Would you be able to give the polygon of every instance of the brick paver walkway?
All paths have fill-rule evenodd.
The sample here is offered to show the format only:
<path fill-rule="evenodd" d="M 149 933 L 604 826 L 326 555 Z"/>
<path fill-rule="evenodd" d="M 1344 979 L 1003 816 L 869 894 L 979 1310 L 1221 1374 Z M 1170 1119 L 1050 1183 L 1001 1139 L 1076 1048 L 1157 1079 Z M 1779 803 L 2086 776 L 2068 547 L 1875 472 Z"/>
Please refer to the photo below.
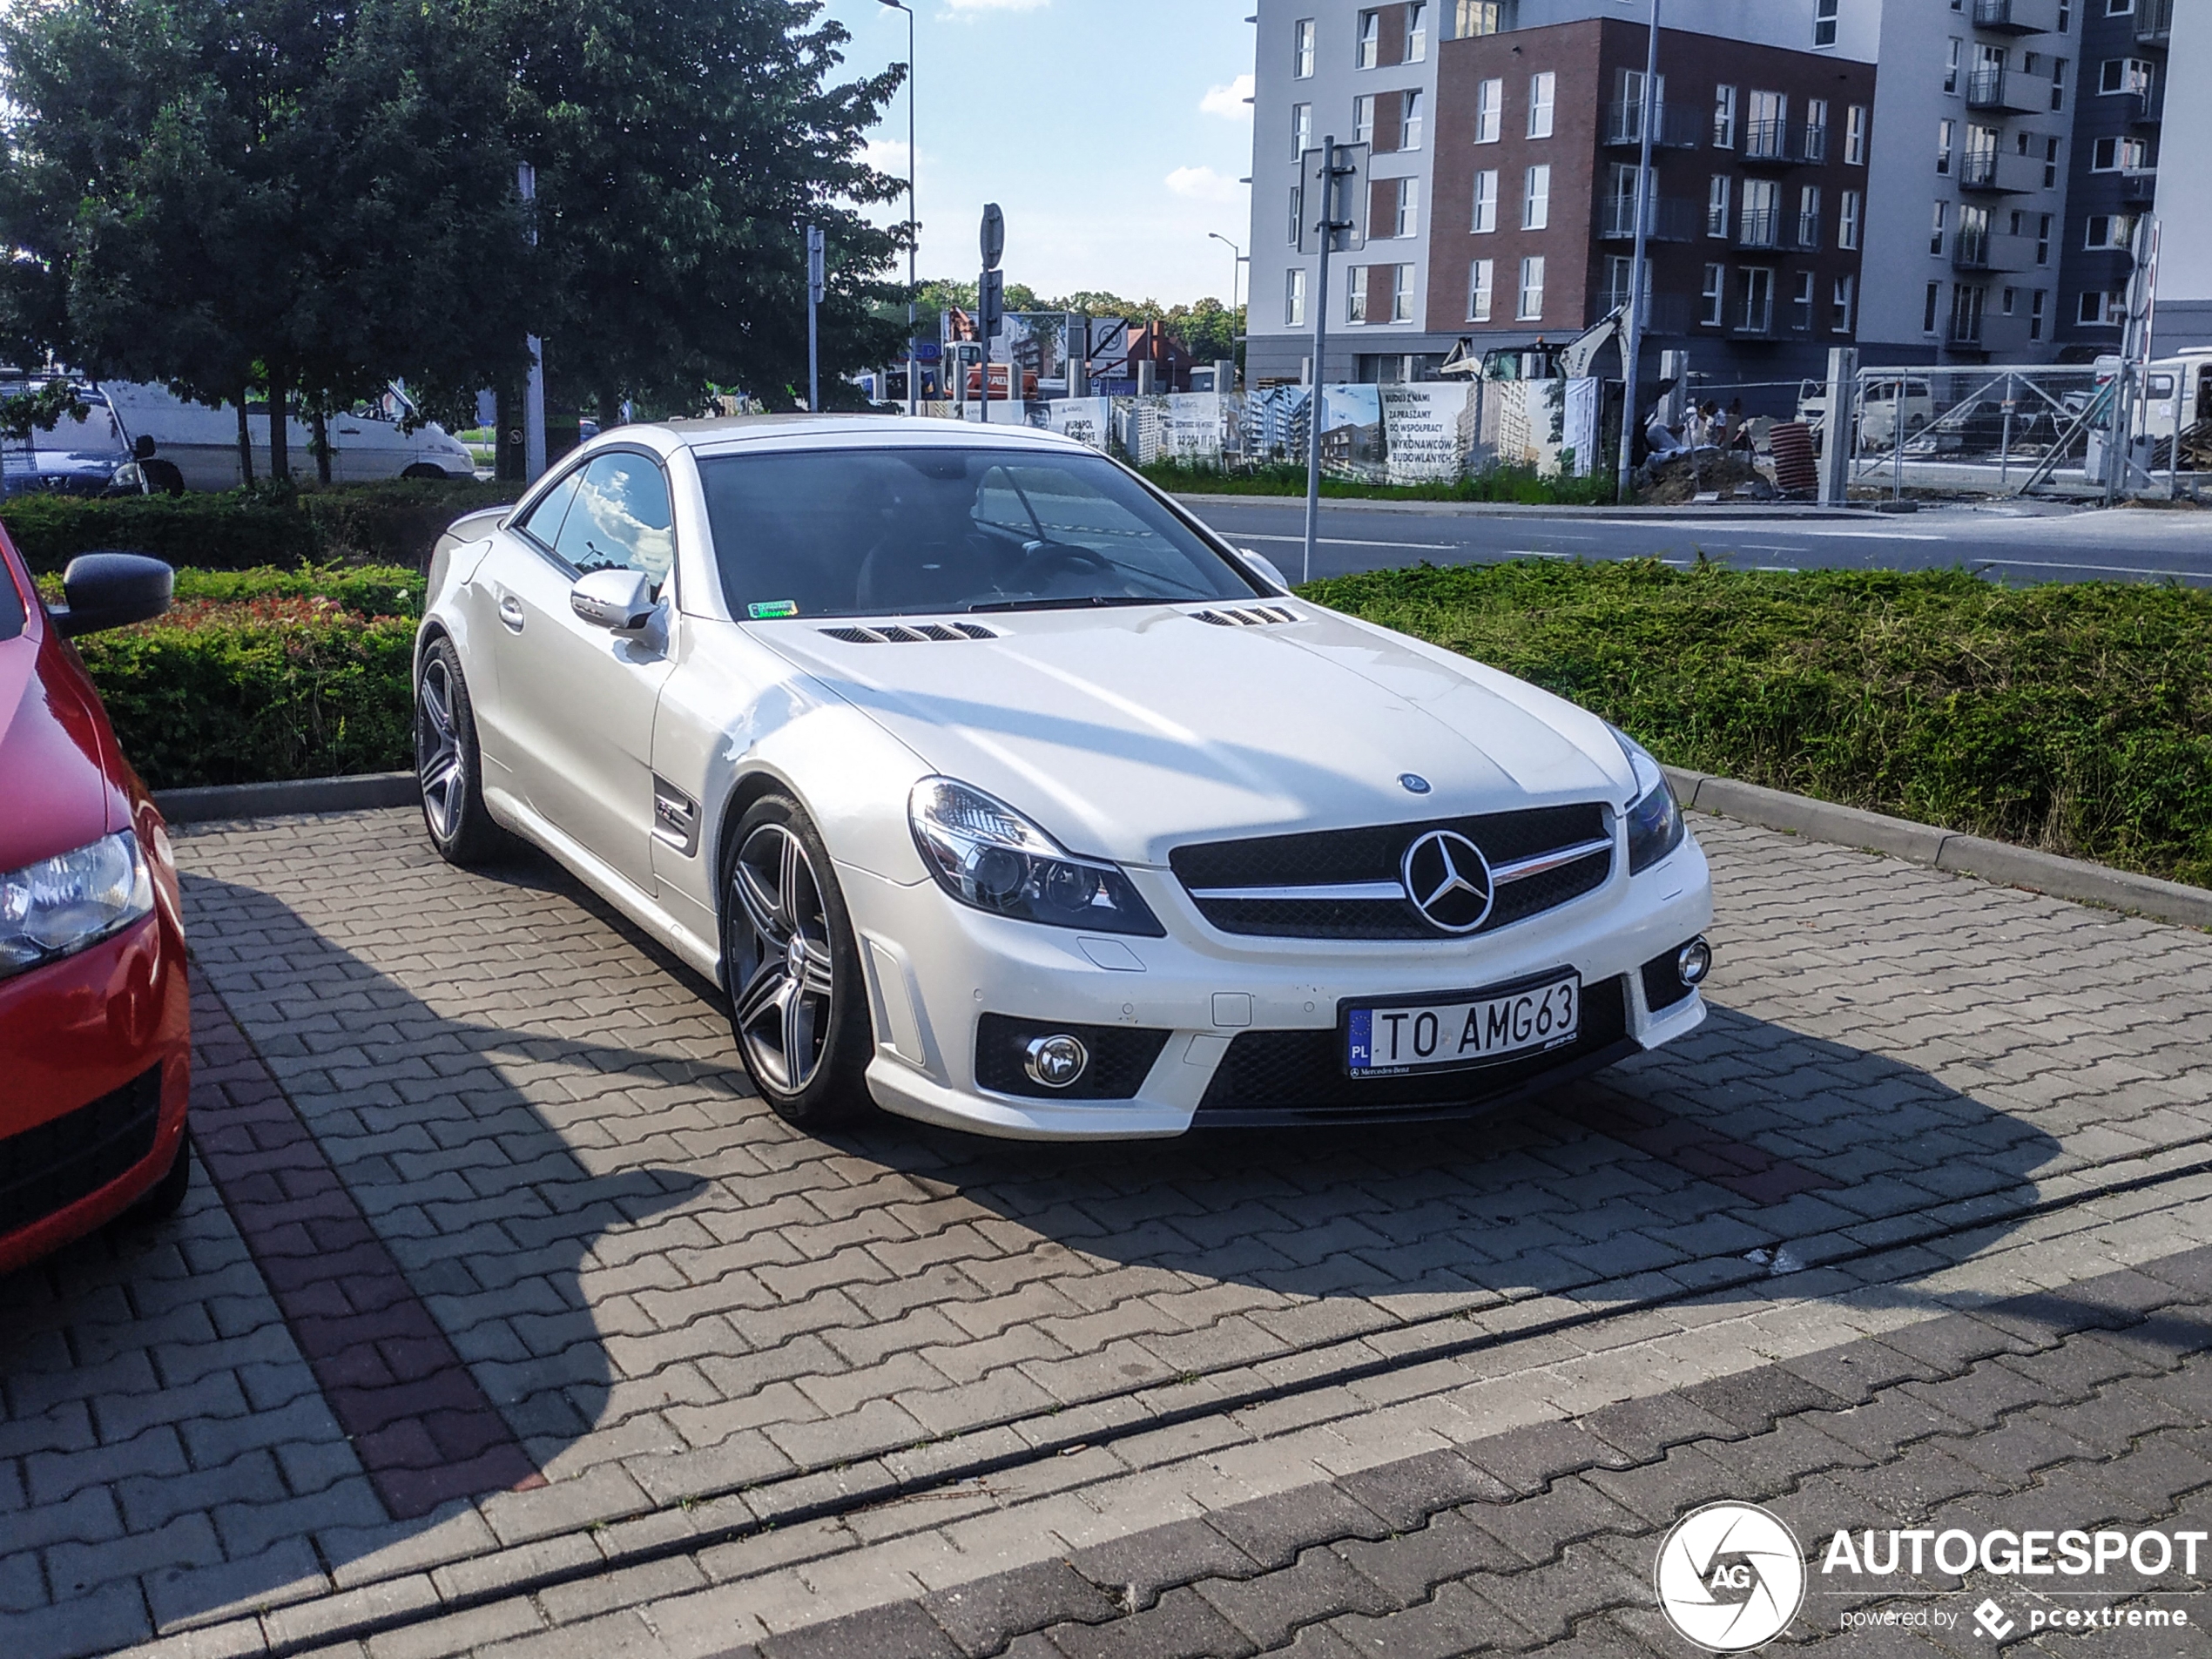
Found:
<path fill-rule="evenodd" d="M 230 826 L 179 837 L 211 1051 L 196 1127 L 211 1170 L 173 1224 L 91 1242 L 0 1288 L 0 1627 L 16 1659 L 102 1653 L 166 1635 L 179 1651 L 439 1654 L 515 1642 L 550 1651 L 897 1651 L 837 1635 L 840 1618 L 908 1620 L 915 1651 L 1084 1652 L 1093 1637 L 1143 1650 L 1414 1651 L 1422 1622 L 1463 1646 L 1539 1642 L 1588 1615 L 1575 1639 L 1663 1647 L 1644 1581 L 1676 1487 L 1637 1468 L 1710 1467 L 1690 1489 L 1784 1502 L 1813 1474 L 1858 1495 L 1852 1527 L 1905 1526 L 1948 1503 L 1996 1503 L 2040 1464 L 1987 1471 L 1996 1487 L 1936 1479 L 2032 1406 L 2111 1458 L 2105 1402 L 2191 1384 L 2195 1320 L 2110 1289 L 2131 1269 L 2186 1304 L 2191 1249 L 2212 1237 L 2212 940 L 1703 818 L 1721 893 L 1715 1017 L 1692 1039 L 1509 1118 L 1470 1125 L 1067 1149 L 991 1143 L 882 1119 L 826 1141 L 792 1132 L 746 1092 L 712 995 L 543 862 L 468 876 L 435 860 L 411 813 Z M 2121 1309 L 2135 1338 L 2085 1337 L 2046 1314 L 2010 1359 L 1979 1353 L 1868 1379 L 1875 1406 L 1828 1379 L 1751 1422 L 1702 1396 L 1872 1342 L 1897 1352 L 2002 1298 Z M 2155 1366 L 2011 1400 L 2034 1356 L 2125 1350 Z M 1494 1455 L 1518 1435 L 1610 1450 L 1515 1480 Z M 2212 1453 L 2197 1412 L 2153 1429 L 2159 1467 Z M 1099 1602 L 1098 1550 L 1150 1563 Z M 1630 1446 L 1594 1425 L 1630 1406 L 1660 1425 Z M 1299 1525 L 1246 1538 L 1234 1529 L 1270 1506 Z M 1838 1433 L 1878 1406 L 1881 1448 Z"/>

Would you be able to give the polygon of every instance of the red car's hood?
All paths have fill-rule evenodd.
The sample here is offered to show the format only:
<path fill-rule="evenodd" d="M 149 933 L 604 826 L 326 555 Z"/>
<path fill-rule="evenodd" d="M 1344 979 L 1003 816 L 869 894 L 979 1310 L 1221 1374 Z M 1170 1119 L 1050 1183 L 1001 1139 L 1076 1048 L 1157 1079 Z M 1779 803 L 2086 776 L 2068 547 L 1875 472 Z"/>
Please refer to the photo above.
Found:
<path fill-rule="evenodd" d="M 98 716 L 79 684 L 80 671 L 59 640 L 41 640 L 36 617 L 30 631 L 0 644 L 0 872 L 85 845 L 127 820 L 113 813 L 121 804 L 120 792 L 107 776 L 110 760 Z"/>

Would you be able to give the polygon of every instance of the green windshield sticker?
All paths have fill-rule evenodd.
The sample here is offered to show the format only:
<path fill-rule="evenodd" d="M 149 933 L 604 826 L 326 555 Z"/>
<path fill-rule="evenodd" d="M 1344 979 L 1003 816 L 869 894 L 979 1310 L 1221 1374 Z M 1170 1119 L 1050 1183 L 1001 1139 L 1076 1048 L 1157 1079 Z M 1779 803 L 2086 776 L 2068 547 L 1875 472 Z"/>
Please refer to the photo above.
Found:
<path fill-rule="evenodd" d="M 799 609 L 797 602 L 790 600 L 751 603 L 747 607 L 749 617 L 755 620 L 786 618 L 797 616 Z"/>

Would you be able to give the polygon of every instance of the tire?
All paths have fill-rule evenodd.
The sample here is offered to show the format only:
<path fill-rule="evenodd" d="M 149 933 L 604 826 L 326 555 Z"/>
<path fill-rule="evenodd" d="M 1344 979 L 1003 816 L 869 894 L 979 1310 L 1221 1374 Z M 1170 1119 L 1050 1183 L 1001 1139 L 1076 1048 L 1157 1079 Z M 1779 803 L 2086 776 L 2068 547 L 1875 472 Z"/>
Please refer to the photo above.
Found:
<path fill-rule="evenodd" d="M 189 1188 L 192 1159 L 189 1136 L 180 1136 L 176 1155 L 168 1171 L 125 1212 L 125 1219 L 134 1225 L 167 1220 L 179 1211 Z"/>
<path fill-rule="evenodd" d="M 873 1106 L 862 1077 L 874 1046 L 867 995 L 849 916 L 826 846 L 803 810 L 790 798 L 773 793 L 756 801 L 745 813 L 732 839 L 722 880 L 723 971 L 733 1033 L 747 1070 L 761 1096 L 785 1121 L 810 1131 L 853 1122 Z"/>
<path fill-rule="evenodd" d="M 405 468 L 400 475 L 402 479 L 445 481 L 453 476 L 440 467 L 428 463 L 414 463 Z"/>
<path fill-rule="evenodd" d="M 510 838 L 490 817 L 482 799 L 481 759 L 471 705 L 455 647 L 442 635 L 423 651 L 415 688 L 415 751 L 426 828 L 435 849 L 449 862 L 467 869 L 490 860 L 509 848 Z"/>

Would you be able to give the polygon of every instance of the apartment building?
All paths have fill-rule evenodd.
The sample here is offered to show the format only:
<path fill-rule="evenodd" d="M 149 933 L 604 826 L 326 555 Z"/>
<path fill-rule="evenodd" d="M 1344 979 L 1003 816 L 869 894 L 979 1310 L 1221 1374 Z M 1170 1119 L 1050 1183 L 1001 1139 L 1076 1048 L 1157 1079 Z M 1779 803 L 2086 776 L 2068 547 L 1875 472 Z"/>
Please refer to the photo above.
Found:
<path fill-rule="evenodd" d="M 2084 9 L 2080 37 L 2080 60 L 2063 236 L 2055 335 L 2066 357 L 2080 361 L 2118 349 L 2126 317 L 2136 227 L 2157 199 L 2163 106 L 2168 80 L 2168 48 L 2173 23 L 2174 0 L 2078 0 Z M 2200 186 L 2197 212 L 2209 201 Z"/>
<path fill-rule="evenodd" d="M 2212 171 L 2202 164 L 2212 156 L 2212 100 L 2183 97 L 2163 109 L 2160 137 L 2170 165 L 2161 172 L 2154 206 L 2161 226 L 2161 275 L 2154 348 L 2161 354 L 2188 347 L 2212 347 Z M 2212 6 L 2187 3 L 2172 8 L 2165 72 L 2160 77 L 2161 98 L 2168 75 L 2185 87 L 2212 84 Z"/>
<path fill-rule="evenodd" d="M 1855 341 L 1873 361 L 2031 361 L 2058 351 L 2068 179 L 2080 62 L 2079 10 L 2129 0 L 1669 0 L 1660 43 L 1648 243 L 1648 335 L 1656 349 L 1687 347 L 1701 373 L 1777 381 L 1820 372 L 1829 345 Z M 1309 374 L 1312 258 L 1296 252 L 1297 152 L 1327 133 L 1374 144 L 1366 248 L 1332 262 L 1328 379 L 1424 379 L 1461 338 L 1485 347 L 1570 337 L 1627 296 L 1645 55 L 1644 0 L 1258 0 L 1249 372 L 1257 383 Z"/>

